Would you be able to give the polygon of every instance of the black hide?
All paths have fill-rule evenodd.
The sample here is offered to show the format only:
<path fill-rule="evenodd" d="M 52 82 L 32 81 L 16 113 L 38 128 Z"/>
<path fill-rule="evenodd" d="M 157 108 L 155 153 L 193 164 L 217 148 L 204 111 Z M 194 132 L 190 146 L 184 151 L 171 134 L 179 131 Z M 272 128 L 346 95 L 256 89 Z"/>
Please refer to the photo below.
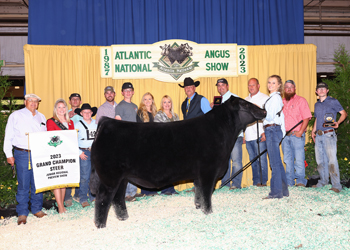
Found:
<path fill-rule="evenodd" d="M 95 211 L 95 223 L 98 228 L 106 226 L 107 214 L 112 203 L 119 220 L 124 220 L 128 218 L 125 202 L 125 192 L 127 183 L 130 182 L 136 185 L 147 188 L 160 188 L 184 180 L 196 180 L 195 197 L 195 205 L 206 214 L 212 213 L 211 196 L 218 179 L 224 175 L 227 168 L 229 157 L 240 131 L 253 122 L 266 116 L 266 111 L 242 99 L 233 97 L 206 114 L 189 120 L 167 123 L 135 123 L 120 121 L 108 118 L 100 119 L 96 137 L 91 150 L 92 169 L 90 181 L 90 186 L 92 193 L 96 194 Z"/>

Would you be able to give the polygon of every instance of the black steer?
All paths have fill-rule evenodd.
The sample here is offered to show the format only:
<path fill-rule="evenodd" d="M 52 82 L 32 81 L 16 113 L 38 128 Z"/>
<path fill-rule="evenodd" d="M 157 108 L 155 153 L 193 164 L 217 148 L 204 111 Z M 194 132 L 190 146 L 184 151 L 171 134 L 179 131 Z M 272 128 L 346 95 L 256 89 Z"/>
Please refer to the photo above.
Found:
<path fill-rule="evenodd" d="M 99 228 L 105 227 L 109 208 L 113 203 L 118 220 L 126 220 L 128 216 L 125 201 L 125 194 L 127 183 L 130 182 L 136 185 L 147 188 L 161 188 L 174 183 L 185 180 L 196 180 L 195 197 L 195 205 L 206 214 L 212 213 L 211 197 L 216 183 L 226 172 L 229 158 L 239 132 L 249 124 L 266 116 L 266 111 L 242 99 L 233 97 L 206 114 L 199 117 L 183 121 L 167 123 L 131 123 L 105 118 L 99 122 L 97 134 L 91 150 L 92 168 L 90 182 L 91 191 L 96 194 L 95 209 L 95 225 Z"/>

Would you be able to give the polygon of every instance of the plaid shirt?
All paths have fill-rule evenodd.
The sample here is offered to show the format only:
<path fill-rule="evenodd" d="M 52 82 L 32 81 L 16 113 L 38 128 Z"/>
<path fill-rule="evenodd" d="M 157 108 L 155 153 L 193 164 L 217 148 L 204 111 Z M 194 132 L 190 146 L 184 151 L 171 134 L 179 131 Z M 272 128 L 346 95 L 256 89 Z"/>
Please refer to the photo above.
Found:
<path fill-rule="evenodd" d="M 114 105 L 109 104 L 107 101 L 101 105 L 98 109 L 96 117 L 96 123 L 98 123 L 99 119 L 103 116 L 109 117 L 111 118 L 115 118 L 115 108 L 117 105 L 116 101 L 115 103 L 114 101 Z"/>

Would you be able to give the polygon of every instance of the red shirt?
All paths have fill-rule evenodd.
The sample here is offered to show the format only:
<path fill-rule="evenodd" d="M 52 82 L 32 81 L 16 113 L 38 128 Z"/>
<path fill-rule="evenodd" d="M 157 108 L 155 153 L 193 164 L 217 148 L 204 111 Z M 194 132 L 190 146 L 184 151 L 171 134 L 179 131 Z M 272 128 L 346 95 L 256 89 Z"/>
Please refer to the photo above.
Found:
<path fill-rule="evenodd" d="M 47 131 L 57 130 L 61 130 L 61 128 L 56 125 L 56 124 L 52 119 L 48 119 L 46 123 Z M 72 120 L 71 119 L 68 123 L 68 129 L 70 130 L 74 130 L 74 124 Z"/>
<path fill-rule="evenodd" d="M 288 131 L 300 121 L 308 118 L 309 119 L 312 117 L 310 109 L 306 100 L 306 99 L 300 96 L 294 95 L 288 102 L 284 97 L 283 102 L 284 105 L 283 110 L 285 121 L 285 127 L 286 131 Z M 301 127 L 301 123 L 300 125 L 296 127 L 293 131 L 299 131 Z"/>

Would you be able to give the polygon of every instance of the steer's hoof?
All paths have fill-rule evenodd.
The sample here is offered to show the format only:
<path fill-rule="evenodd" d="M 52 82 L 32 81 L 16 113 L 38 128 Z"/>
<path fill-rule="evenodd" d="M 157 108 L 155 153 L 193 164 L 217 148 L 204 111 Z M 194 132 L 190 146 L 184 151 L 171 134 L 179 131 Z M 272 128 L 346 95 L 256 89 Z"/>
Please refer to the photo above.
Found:
<path fill-rule="evenodd" d="M 124 214 L 126 215 L 118 216 L 117 217 L 120 221 L 124 221 L 128 219 L 129 215 L 128 217 L 128 214 Z"/>
<path fill-rule="evenodd" d="M 195 205 L 196 209 L 200 209 L 201 207 L 202 206 L 198 203 L 195 203 Z"/>
<path fill-rule="evenodd" d="M 106 227 L 106 223 L 103 223 L 95 222 L 95 226 L 98 228 L 105 228 Z"/>
<path fill-rule="evenodd" d="M 213 212 L 211 208 L 207 209 L 204 209 L 202 210 L 205 215 L 211 214 Z"/>

